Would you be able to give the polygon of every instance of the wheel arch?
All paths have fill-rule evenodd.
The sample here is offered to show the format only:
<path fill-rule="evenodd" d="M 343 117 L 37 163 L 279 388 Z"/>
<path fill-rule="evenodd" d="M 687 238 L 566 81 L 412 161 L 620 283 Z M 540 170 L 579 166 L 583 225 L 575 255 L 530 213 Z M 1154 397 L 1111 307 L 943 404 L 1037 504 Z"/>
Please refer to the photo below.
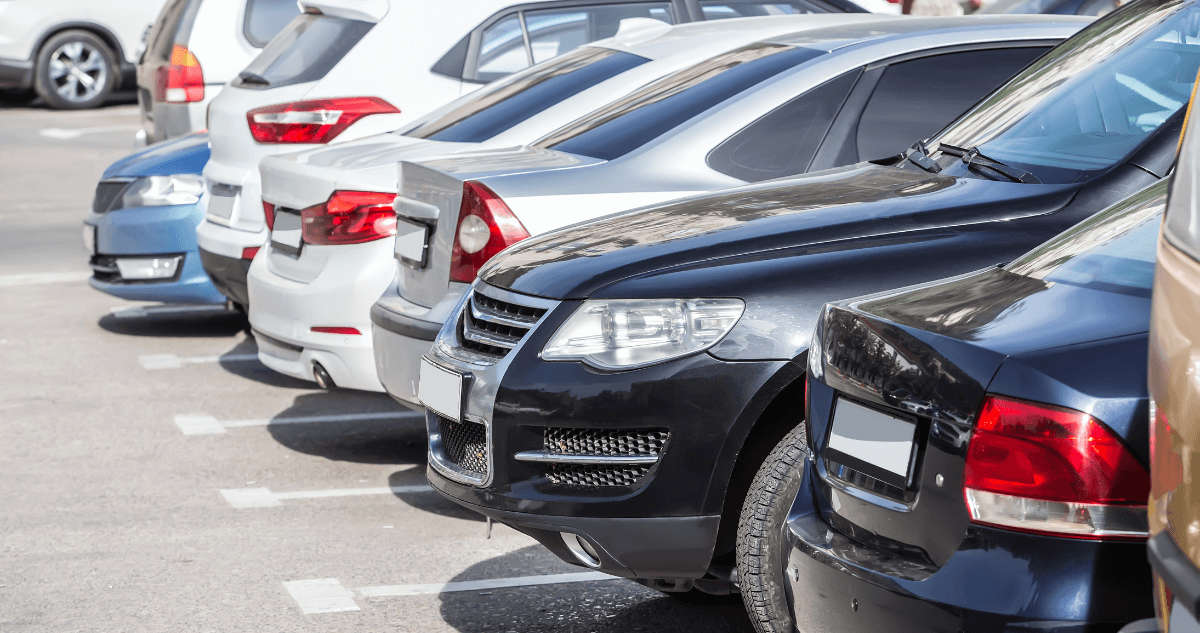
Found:
<path fill-rule="evenodd" d="M 69 30 L 82 30 L 90 32 L 103 40 L 113 52 L 120 70 L 132 65 L 127 58 L 118 38 L 110 29 L 94 22 L 82 21 L 70 21 L 57 24 L 47 29 L 38 39 L 34 47 L 32 60 L 36 68 L 37 59 L 40 55 L 43 47 L 47 41 L 56 35 Z"/>

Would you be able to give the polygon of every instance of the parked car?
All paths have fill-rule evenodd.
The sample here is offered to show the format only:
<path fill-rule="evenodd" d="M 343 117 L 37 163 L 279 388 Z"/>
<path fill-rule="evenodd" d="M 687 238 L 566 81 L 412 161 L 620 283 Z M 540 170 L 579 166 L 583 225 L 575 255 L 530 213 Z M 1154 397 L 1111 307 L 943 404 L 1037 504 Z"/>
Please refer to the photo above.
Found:
<path fill-rule="evenodd" d="M 293 0 L 169 0 L 146 35 L 146 47 L 137 65 L 137 93 L 145 142 L 152 143 L 196 132 L 206 127 L 207 107 L 222 88 L 255 58 L 266 44 L 300 13 L 298 4 Z"/>
<path fill-rule="evenodd" d="M 51 107 L 59 109 L 79 109 L 99 106 L 118 88 L 133 83 L 134 65 L 141 52 L 141 38 L 164 0 L 126 0 L 122 2 L 97 2 L 85 0 L 7 0 L 0 3 L 0 95 L 5 101 L 28 101 L 39 95 Z"/>
<path fill-rule="evenodd" d="M 1200 275 L 1200 233 L 1197 229 L 1197 161 L 1200 157 L 1200 138 L 1193 110 L 1182 145 L 1178 166 L 1174 175 L 1163 228 L 1158 241 L 1150 324 L 1148 378 L 1150 401 L 1148 414 L 1152 486 L 1149 498 L 1149 561 L 1154 571 L 1153 600 L 1157 613 L 1157 627 L 1152 623 L 1142 630 L 1181 631 L 1199 630 L 1200 560 L 1196 552 L 1200 536 L 1195 530 L 1199 495 L 1192 477 L 1197 444 L 1197 387 L 1195 371 L 1198 294 Z"/>
<path fill-rule="evenodd" d="M 202 221 L 204 188 L 201 171 L 209 156 L 207 134 L 195 134 L 141 150 L 116 162 L 105 171 L 97 187 L 91 211 L 84 222 L 84 241 L 91 255 L 90 263 L 93 271 L 89 284 L 98 290 L 124 299 L 176 303 L 224 303 L 224 298 L 209 281 L 200 264 L 194 229 Z"/>
<path fill-rule="evenodd" d="M 531 535 L 566 561 L 670 591 L 730 591 L 737 556 L 751 566 L 745 544 L 738 552 L 738 527 L 759 524 L 754 505 L 744 506 L 752 481 L 772 449 L 803 422 L 806 353 L 815 321 L 824 303 L 977 271 L 1014 259 L 1070 227 L 1166 176 L 1173 163 L 1182 118 L 1184 101 L 1200 63 L 1200 40 L 1189 33 L 1200 12 L 1195 0 L 1143 0 L 1097 21 L 1039 59 L 926 144 L 916 144 L 902 161 L 867 163 L 718 192 L 604 218 L 526 240 L 490 261 L 448 319 L 421 366 L 419 397 L 426 407 L 430 484 L 448 498 Z M 735 579 L 743 594 L 779 601 L 767 578 L 750 571 Z M 772 512 L 766 531 L 783 534 L 785 514 Z M 788 630 L 755 610 L 761 630 Z M 1123 118 L 1092 116 L 1119 105 Z M 850 619 L 849 601 L 835 606 Z M 769 613 L 787 612 L 777 601 Z"/>
<path fill-rule="evenodd" d="M 1045 14 L 1099 16 L 1105 15 L 1117 9 L 1121 4 L 1120 0 L 994 0 L 983 5 L 976 13 L 980 15 L 995 14 Z M 979 0 L 967 0 L 972 3 Z"/>
<path fill-rule="evenodd" d="M 371 0 L 353 4 L 332 0 L 301 0 L 308 13 L 289 25 L 211 104 L 209 124 L 215 152 L 204 172 L 211 194 L 207 218 L 198 231 L 204 267 L 224 294 L 243 307 L 247 303 L 246 276 L 251 254 L 266 243 L 268 232 L 262 210 L 258 163 L 264 156 L 298 151 L 333 142 L 343 142 L 398 129 L 431 110 L 479 86 L 592 41 L 614 35 L 623 19 L 641 18 L 670 22 L 698 20 L 703 14 L 693 15 L 682 0 L 563 0 L 518 4 L 513 0 L 461 0 L 452 4 L 405 2 L 390 6 L 388 0 Z M 781 3 L 746 2 L 745 11 L 764 4 L 793 6 L 808 11 L 864 11 L 846 0 L 797 0 Z M 378 76 L 379 59 L 402 60 L 390 73 Z"/>
<path fill-rule="evenodd" d="M 400 401 L 418 406 L 420 359 L 483 264 L 502 249 L 526 237 L 618 211 L 713 190 L 897 155 L 917 140 L 937 132 L 1049 48 L 1084 25 L 1079 19 L 1007 18 L 986 20 L 955 18 L 878 18 L 868 23 L 847 23 L 834 16 L 812 16 L 812 20 L 832 21 L 827 27 L 769 39 L 697 63 L 581 118 L 524 148 L 401 163 L 401 191 L 396 213 L 402 236 L 429 226 L 428 237 L 399 255 L 396 283 L 383 294 L 374 311 L 377 371 L 386 390 Z"/>
<path fill-rule="evenodd" d="M 760 470 L 747 502 L 762 524 L 745 527 L 739 536 L 748 553 L 738 571 L 759 576 L 764 592 L 745 596 L 748 605 L 757 598 L 758 618 L 779 627 L 794 622 L 798 630 L 857 631 L 1002 630 L 1112 630 L 1153 613 L 1146 550 L 1149 447 L 1147 424 L 1146 355 L 1156 242 L 1168 184 L 1161 181 L 1004 266 L 942 282 L 826 305 L 819 316 L 808 358 L 808 449 L 803 426 L 782 439 Z M 787 602 L 773 597 L 774 590 L 805 598 Z M 786 533 L 769 531 L 786 520 Z"/>
<path fill-rule="evenodd" d="M 370 309 L 395 276 L 394 223 L 365 221 L 357 234 L 335 236 L 329 223 L 316 221 L 325 216 L 371 214 L 390 219 L 397 190 L 396 161 L 481 148 L 504 148 L 529 143 L 596 108 L 616 100 L 649 83 L 708 58 L 766 38 L 793 32 L 813 22 L 807 15 L 691 23 L 672 27 L 657 21 L 583 47 L 497 81 L 424 116 L 403 133 L 385 134 L 299 153 L 265 157 L 259 165 L 268 227 L 276 217 L 285 217 L 273 239 L 300 238 L 300 243 L 268 244 L 252 264 L 248 276 L 250 318 L 262 362 L 277 371 L 322 385 L 380 391 L 372 348 Z M 838 16 L 839 21 L 860 23 L 877 19 L 867 14 Z M 297 233 L 285 233 L 302 216 L 315 220 Z"/>

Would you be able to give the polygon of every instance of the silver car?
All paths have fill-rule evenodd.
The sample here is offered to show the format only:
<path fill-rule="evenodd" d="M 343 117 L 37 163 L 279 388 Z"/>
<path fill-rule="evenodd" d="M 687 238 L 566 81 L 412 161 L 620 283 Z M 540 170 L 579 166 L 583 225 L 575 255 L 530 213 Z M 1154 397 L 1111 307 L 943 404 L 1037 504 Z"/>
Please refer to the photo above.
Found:
<path fill-rule="evenodd" d="M 498 252 L 522 239 L 607 214 L 698 193 L 893 156 L 941 129 L 1040 55 L 1087 24 L 1087 18 L 1036 16 L 897 18 L 849 24 L 835 16 L 812 16 L 814 28 L 762 41 L 711 58 L 666 77 L 589 114 L 527 146 L 400 163 L 400 195 L 397 199 L 396 279 L 371 310 L 377 373 L 385 389 L 399 401 L 416 406 L 420 359 L 481 266 Z M 497 332 L 471 332 L 480 345 L 505 347 L 504 324 L 522 315 L 496 319 Z M 834 18 L 823 28 L 817 20 Z"/>

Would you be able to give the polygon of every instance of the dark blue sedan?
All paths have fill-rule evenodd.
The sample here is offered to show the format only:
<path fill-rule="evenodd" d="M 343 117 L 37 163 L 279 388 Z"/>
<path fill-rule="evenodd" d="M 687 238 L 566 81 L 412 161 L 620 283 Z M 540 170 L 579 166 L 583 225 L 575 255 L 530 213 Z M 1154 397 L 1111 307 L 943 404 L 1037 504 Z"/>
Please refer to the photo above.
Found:
<path fill-rule="evenodd" d="M 1160 182 L 1091 218 L 1006 266 L 938 283 L 827 305 L 819 319 L 809 358 L 809 454 L 802 462 L 800 489 L 786 527 L 789 548 L 780 559 L 799 631 L 1116 631 L 1122 624 L 1153 614 L 1146 556 L 1148 477 L 1147 337 L 1156 241 L 1167 189 Z"/>

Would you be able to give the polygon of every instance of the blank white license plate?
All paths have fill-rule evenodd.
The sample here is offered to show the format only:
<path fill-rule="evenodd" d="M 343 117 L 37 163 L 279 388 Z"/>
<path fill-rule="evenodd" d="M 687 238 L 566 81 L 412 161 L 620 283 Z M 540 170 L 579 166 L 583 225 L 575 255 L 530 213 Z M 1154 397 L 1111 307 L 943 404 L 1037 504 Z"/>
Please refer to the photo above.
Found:
<path fill-rule="evenodd" d="M 427 244 L 428 228 L 427 226 L 406 221 L 402 219 L 397 219 L 396 228 L 395 257 L 417 268 L 423 268 L 425 263 L 425 256 Z"/>
<path fill-rule="evenodd" d="M 90 254 L 96 254 L 96 242 L 97 226 L 85 224 L 83 227 L 83 238 L 85 247 Z"/>
<path fill-rule="evenodd" d="M 300 254 L 302 239 L 302 219 L 299 214 L 283 211 L 278 211 L 275 216 L 271 238 L 272 246 L 277 249 L 295 255 Z"/>
<path fill-rule="evenodd" d="M 457 421 L 462 421 L 462 375 L 442 368 L 423 357 L 419 374 L 418 397 L 424 406 L 445 417 Z"/>
<path fill-rule="evenodd" d="M 240 188 L 226 185 L 214 184 L 211 189 L 207 209 L 208 215 L 228 221 L 232 218 L 234 207 Z"/>
<path fill-rule="evenodd" d="M 836 404 L 829 440 L 825 456 L 870 476 L 898 487 L 907 487 L 914 446 L 916 424 L 911 421 L 888 415 L 850 401 L 838 398 Z"/>

